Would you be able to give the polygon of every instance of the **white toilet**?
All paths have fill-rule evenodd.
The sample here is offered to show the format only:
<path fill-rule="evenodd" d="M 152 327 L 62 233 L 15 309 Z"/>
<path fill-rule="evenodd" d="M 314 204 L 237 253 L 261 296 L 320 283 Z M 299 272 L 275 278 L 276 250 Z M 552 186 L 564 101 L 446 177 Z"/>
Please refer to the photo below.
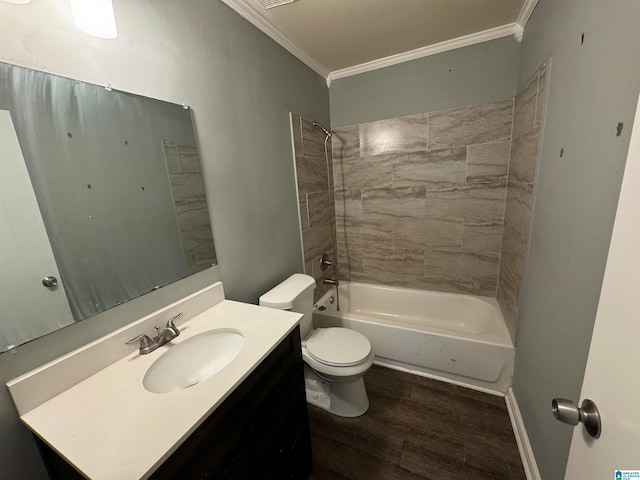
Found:
<path fill-rule="evenodd" d="M 305 373 L 306 395 L 308 403 L 312 404 L 339 416 L 348 417 L 356 417 L 364 414 L 370 406 L 363 379 L 364 375 L 372 365 L 374 356 L 369 340 L 359 332 L 345 328 L 338 327 L 313 329 L 312 321 L 313 299 L 313 292 L 316 285 L 313 277 L 302 274 L 293 274 L 292 276 L 260 297 L 259 302 L 261 306 L 293 311 L 304 315 L 300 322 L 303 358 L 305 362 Z"/>

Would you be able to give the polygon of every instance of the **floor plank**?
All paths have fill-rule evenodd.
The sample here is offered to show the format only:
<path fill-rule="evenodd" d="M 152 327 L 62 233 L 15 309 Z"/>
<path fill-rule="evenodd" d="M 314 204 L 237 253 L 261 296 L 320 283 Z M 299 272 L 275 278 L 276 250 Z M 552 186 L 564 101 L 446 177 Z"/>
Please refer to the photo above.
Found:
<path fill-rule="evenodd" d="M 503 398 L 486 394 L 454 385 L 377 366 L 373 366 L 364 378 L 371 405 L 365 416 L 353 419 L 341 418 L 309 405 L 309 412 L 314 466 L 309 480 L 434 480 L 485 479 L 526 480 Z"/>

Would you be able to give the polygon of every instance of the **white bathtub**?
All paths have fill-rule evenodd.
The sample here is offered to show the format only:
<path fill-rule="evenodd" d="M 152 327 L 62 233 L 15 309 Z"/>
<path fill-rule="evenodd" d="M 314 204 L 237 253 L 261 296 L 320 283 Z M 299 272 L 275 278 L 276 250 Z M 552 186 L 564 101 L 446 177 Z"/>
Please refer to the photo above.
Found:
<path fill-rule="evenodd" d="M 335 287 L 322 297 L 314 307 L 313 319 L 316 327 L 342 326 L 359 331 L 369 338 L 376 356 L 375 363 L 385 366 L 443 380 L 495 394 L 504 394 L 510 385 L 513 371 L 514 347 L 496 300 L 490 298 L 342 281 L 339 287 L 340 312 L 336 310 L 336 296 Z"/>

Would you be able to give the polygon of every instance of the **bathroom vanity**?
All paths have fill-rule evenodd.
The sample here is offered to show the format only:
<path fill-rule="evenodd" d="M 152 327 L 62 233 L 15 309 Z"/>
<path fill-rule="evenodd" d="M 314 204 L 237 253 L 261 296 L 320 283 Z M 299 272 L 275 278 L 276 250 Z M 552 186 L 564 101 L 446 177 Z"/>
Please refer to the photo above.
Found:
<path fill-rule="evenodd" d="M 305 479 L 311 467 L 311 452 L 300 343 L 300 315 L 224 300 L 221 283 L 218 290 L 212 286 L 192 296 L 200 313 L 185 316 L 186 320 L 180 324 L 181 334 L 170 343 L 144 356 L 132 351 L 82 379 L 64 379 L 75 374 L 83 376 L 101 365 L 90 365 L 95 355 L 110 356 L 109 350 L 121 348 L 123 338 L 132 338 L 180 310 L 189 311 L 194 304 L 174 304 L 74 352 L 8 383 L 22 420 L 34 433 L 51 477 L 55 479 L 89 478 L 94 479 L 178 478 L 253 479 Z M 212 329 L 234 330 L 242 334 L 246 344 L 229 364 L 212 377 L 165 393 L 152 393 L 143 386 L 144 375 L 160 356 L 181 343 Z M 56 386 L 55 377 L 71 385 Z M 50 391 L 43 394 L 36 385 Z"/>

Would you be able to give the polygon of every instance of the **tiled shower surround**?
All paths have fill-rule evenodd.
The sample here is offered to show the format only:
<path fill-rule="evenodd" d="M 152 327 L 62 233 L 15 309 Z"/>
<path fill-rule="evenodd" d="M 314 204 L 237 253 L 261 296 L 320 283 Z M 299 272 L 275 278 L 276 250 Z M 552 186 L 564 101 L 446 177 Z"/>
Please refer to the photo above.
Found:
<path fill-rule="evenodd" d="M 305 264 L 305 272 L 316 279 L 316 287 L 314 294 L 314 301 L 318 300 L 331 286 L 324 284 L 324 278 L 335 278 L 335 271 L 332 266 L 323 271 L 320 267 L 320 259 L 323 253 L 327 253 L 331 262 L 335 262 L 335 223 L 332 170 L 328 167 L 331 163 L 331 138 L 327 144 L 328 162 L 325 156 L 325 133 L 320 129 L 313 126 L 313 121 L 291 114 L 297 182 Z"/>
<path fill-rule="evenodd" d="M 323 273 L 319 268 L 319 256 L 324 252 L 338 257 L 338 279 L 457 293 L 468 293 L 497 298 L 513 337 L 517 322 L 519 294 L 524 274 L 539 136 L 541 129 L 547 68 L 544 64 L 516 98 L 491 103 L 412 115 L 333 129 L 331 161 L 333 172 L 327 170 L 324 154 L 324 134 L 307 120 L 292 114 L 292 122 L 306 271 L 317 279 L 316 300 L 328 289 L 321 282 L 335 273 L 332 268 Z M 334 188 L 335 216 L 330 193 Z"/>
<path fill-rule="evenodd" d="M 496 292 L 507 187 L 508 168 L 513 117 L 513 99 L 493 103 L 420 114 L 334 129 L 333 146 L 339 278 L 423 289 L 494 296 Z"/>
<path fill-rule="evenodd" d="M 541 128 L 544 115 L 544 102 L 548 71 L 546 63 L 540 68 L 522 91 L 515 97 L 513 136 L 511 151 L 504 227 L 502 241 L 502 251 L 500 263 L 497 297 L 507 324 L 513 336 L 516 328 L 519 308 L 519 298 L 526 262 L 535 174 Z"/>

